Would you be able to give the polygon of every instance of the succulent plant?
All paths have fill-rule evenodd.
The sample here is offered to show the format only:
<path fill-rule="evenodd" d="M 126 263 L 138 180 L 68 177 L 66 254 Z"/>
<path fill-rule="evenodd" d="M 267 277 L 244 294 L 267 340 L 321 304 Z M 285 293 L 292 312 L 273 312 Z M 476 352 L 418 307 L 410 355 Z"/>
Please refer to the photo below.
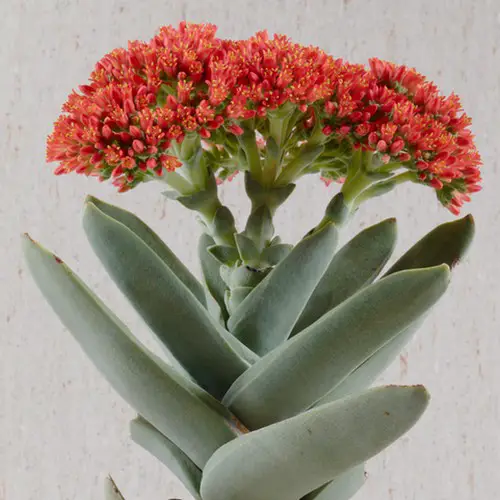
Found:
<path fill-rule="evenodd" d="M 362 203 L 408 180 L 434 187 L 441 202 L 455 214 L 468 195 L 478 189 L 480 161 L 456 97 L 441 97 L 434 85 L 413 70 L 374 60 L 370 70 L 331 58 L 318 49 L 299 46 L 280 36 L 270 40 L 262 33 L 239 43 L 216 39 L 213 26 L 183 24 L 177 29 L 166 27 L 149 43 L 131 42 L 128 49 L 117 49 L 99 62 L 89 84 L 71 95 L 48 143 L 48 158 L 60 162 L 57 173 L 72 171 L 112 179 L 122 192 L 155 178 L 169 186 L 165 195 L 199 214 L 203 229 L 198 249 L 203 279 L 199 282 L 153 230 L 132 213 L 88 196 L 83 215 L 84 232 L 107 272 L 147 324 L 165 352 L 161 358 L 149 351 L 114 313 L 60 259 L 26 235 L 24 248 L 28 266 L 40 290 L 94 365 L 139 416 L 129 424 L 132 439 L 166 465 L 197 500 L 347 500 L 365 483 L 364 464 L 410 429 L 424 412 L 430 398 L 424 386 L 370 386 L 413 336 L 449 284 L 451 268 L 463 257 L 475 230 L 471 216 L 439 225 L 384 272 L 396 242 L 396 221 L 389 218 L 365 229 L 337 250 L 339 232 Z M 344 184 L 326 208 L 324 216 L 296 245 L 283 243 L 275 233 L 273 214 L 289 198 L 300 175 L 319 172 L 325 180 L 338 180 Z M 219 201 L 217 183 L 239 171 L 244 172 L 246 192 L 253 205 L 244 230 L 238 232 L 232 213 Z M 107 500 L 124 499 L 111 478 L 107 478 L 104 489 Z"/>

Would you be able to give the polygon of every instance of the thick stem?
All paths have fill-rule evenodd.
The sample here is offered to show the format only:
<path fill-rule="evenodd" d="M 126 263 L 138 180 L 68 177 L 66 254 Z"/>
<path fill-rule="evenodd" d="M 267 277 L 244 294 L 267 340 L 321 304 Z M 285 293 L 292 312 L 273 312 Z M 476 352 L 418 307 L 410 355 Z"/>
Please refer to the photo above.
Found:
<path fill-rule="evenodd" d="M 257 180 L 261 180 L 262 168 L 260 154 L 256 140 L 255 129 L 245 128 L 243 134 L 238 137 L 239 143 L 245 154 L 249 170 L 252 176 Z"/>

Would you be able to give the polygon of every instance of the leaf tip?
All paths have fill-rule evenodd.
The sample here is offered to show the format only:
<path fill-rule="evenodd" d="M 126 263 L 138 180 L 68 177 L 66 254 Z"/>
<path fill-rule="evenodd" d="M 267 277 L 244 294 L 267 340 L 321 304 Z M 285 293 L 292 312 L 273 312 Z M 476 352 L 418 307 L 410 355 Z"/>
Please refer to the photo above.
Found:
<path fill-rule="evenodd" d="M 96 205 L 100 203 L 102 203 L 102 201 L 92 195 L 87 195 L 84 201 L 84 205 L 86 205 L 90 203 Z"/>

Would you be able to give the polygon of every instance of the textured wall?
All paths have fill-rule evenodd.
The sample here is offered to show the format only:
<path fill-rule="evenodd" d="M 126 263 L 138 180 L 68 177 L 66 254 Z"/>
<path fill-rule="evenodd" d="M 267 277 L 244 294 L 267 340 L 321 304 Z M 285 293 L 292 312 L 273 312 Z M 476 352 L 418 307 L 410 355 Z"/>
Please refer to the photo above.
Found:
<path fill-rule="evenodd" d="M 436 80 L 445 91 L 458 91 L 472 117 L 484 161 L 485 189 L 468 208 L 476 215 L 478 232 L 474 247 L 454 277 L 451 290 L 409 348 L 384 376 L 384 380 L 399 383 L 425 382 L 433 396 L 431 407 L 418 425 L 400 441 L 368 465 L 369 482 L 355 500 L 457 500 L 497 498 L 499 444 L 500 400 L 497 383 L 500 378 L 500 324 L 497 308 L 500 272 L 499 208 L 494 193 L 500 186 L 499 168 L 500 5 L 493 0 L 399 1 L 323 0 L 282 1 L 160 0 L 2 0 L 0 8 L 1 115 L 0 164 L 4 173 L 0 188 L 1 253 L 0 266 L 1 381 L 0 422 L 0 500 L 99 499 L 102 477 L 110 471 L 122 487 L 127 500 L 190 498 L 173 476 L 127 439 L 127 421 L 134 415 L 99 376 L 46 305 L 28 276 L 20 255 L 19 233 L 27 230 L 61 255 L 142 336 L 147 330 L 107 278 L 91 252 L 79 224 L 82 200 L 88 192 L 137 212 L 157 230 L 189 265 L 194 264 L 196 223 L 192 214 L 160 198 L 158 186 L 147 186 L 120 197 L 110 187 L 75 177 L 55 178 L 44 164 L 44 140 L 70 88 L 84 81 L 100 55 L 132 38 L 149 38 L 158 25 L 186 20 L 216 22 L 223 37 L 245 37 L 259 29 L 285 33 L 304 43 L 318 45 L 336 55 L 361 63 L 373 55 L 412 65 Z M 439 222 L 451 219 L 427 189 L 403 186 L 393 193 L 366 205 L 351 226 L 351 231 L 389 216 L 396 216 L 400 222 L 399 252 Z M 292 200 L 277 216 L 283 238 L 294 241 L 317 219 L 332 192 L 313 179 L 301 184 Z M 241 186 L 236 181 L 224 187 L 224 199 L 241 217 L 248 207 L 240 202 Z"/>

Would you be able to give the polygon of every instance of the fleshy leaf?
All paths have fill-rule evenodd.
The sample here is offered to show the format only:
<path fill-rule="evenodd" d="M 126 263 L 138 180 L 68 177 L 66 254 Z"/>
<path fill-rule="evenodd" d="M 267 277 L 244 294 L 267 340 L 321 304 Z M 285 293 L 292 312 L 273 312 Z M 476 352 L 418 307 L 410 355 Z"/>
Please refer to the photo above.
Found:
<path fill-rule="evenodd" d="M 233 247 L 226 245 L 214 245 L 207 248 L 208 253 L 214 257 L 221 264 L 232 265 L 239 260 L 239 254 L 237 249 Z"/>
<path fill-rule="evenodd" d="M 201 491 L 203 500 L 287 500 L 299 498 L 341 475 L 346 471 L 364 462 L 377 454 L 409 430 L 421 416 L 428 404 L 428 392 L 421 386 L 407 387 L 389 386 L 375 389 L 316 408 L 281 422 L 242 436 L 220 448 L 210 459 L 203 472 Z"/>
<path fill-rule="evenodd" d="M 139 238 L 157 254 L 160 258 L 196 297 L 202 304 L 205 304 L 205 293 L 202 285 L 192 274 L 189 270 L 177 257 L 155 232 L 133 213 L 112 205 L 106 203 L 94 197 L 90 196 L 86 199 L 108 216 L 124 225 L 128 228 Z"/>
<path fill-rule="evenodd" d="M 387 274 L 391 274 L 400 270 L 417 266 L 426 267 L 440 263 L 451 265 L 456 264 L 466 252 L 474 233 L 474 223 L 471 215 L 464 218 L 450 223 L 442 224 L 429 233 L 413 247 L 391 268 Z M 321 405 L 360 391 L 370 386 L 377 378 L 391 363 L 412 338 L 423 323 L 422 318 L 407 328 L 365 361 L 340 384 L 314 405 Z"/>
<path fill-rule="evenodd" d="M 268 207 L 263 205 L 249 215 L 244 234 L 252 240 L 257 247 L 258 251 L 262 251 L 265 246 L 272 238 L 274 233 L 274 229 L 272 220 L 272 216 Z"/>
<path fill-rule="evenodd" d="M 394 248 L 396 239 L 396 228 L 395 219 L 387 219 L 363 230 L 352 239 L 335 254 L 330 264 L 311 297 L 306 307 L 294 328 L 293 334 L 299 333 L 327 312 L 348 298 L 361 288 L 372 282 L 377 276 L 390 257 Z"/>
<path fill-rule="evenodd" d="M 76 275 L 57 257 L 26 237 L 24 241 L 24 252 L 30 271 L 42 293 L 66 327 L 92 362 L 124 400 L 185 452 L 197 466 L 202 467 L 214 451 L 223 444 L 234 438 L 237 433 L 231 422 L 231 416 L 225 408 L 207 393 L 177 373 L 174 369 L 151 354 L 132 334 L 128 329 Z"/>
<path fill-rule="evenodd" d="M 239 254 L 241 260 L 249 265 L 251 265 L 259 260 L 259 251 L 254 242 L 248 237 L 243 234 L 235 234 L 234 236 L 236 244 Z"/>
<path fill-rule="evenodd" d="M 308 408 L 342 382 L 346 377 L 379 349 L 428 311 L 445 292 L 449 281 L 449 268 L 445 265 L 429 268 L 399 272 L 365 288 L 324 316 L 314 324 L 256 363 L 239 378 L 224 397 L 223 404 L 228 407 L 251 429 L 260 428 L 294 415 Z"/>
<path fill-rule="evenodd" d="M 130 423 L 130 431 L 132 440 L 150 453 L 163 463 L 183 484 L 193 497 L 197 500 L 202 500 L 199 492 L 202 474 L 201 471 L 189 458 L 182 450 L 145 420 L 141 417 L 138 417 Z"/>
<path fill-rule="evenodd" d="M 335 226 L 328 223 L 325 227 L 300 241 L 294 248 L 252 292 L 244 300 L 239 307 L 230 317 L 228 323 L 229 330 L 239 339 L 253 351 L 260 355 L 266 354 L 287 339 L 293 327 L 331 260 L 337 240 L 337 230 Z"/>
<path fill-rule="evenodd" d="M 220 275 L 220 271 L 221 263 L 211 254 L 206 250 L 215 244 L 213 239 L 204 232 L 199 239 L 198 251 L 202 272 L 205 282 L 208 291 L 218 305 L 224 322 L 226 322 L 228 318 L 228 314 L 224 302 L 224 297 L 226 286 Z M 207 305 L 209 303 L 207 299 Z"/>
<path fill-rule="evenodd" d="M 293 245 L 287 244 L 277 243 L 279 244 L 272 245 L 264 249 L 261 255 L 261 261 L 265 262 L 271 266 L 275 266 L 280 263 L 283 259 L 287 257 L 293 248 Z"/>
<path fill-rule="evenodd" d="M 250 293 L 253 291 L 254 287 L 244 286 L 240 286 L 226 292 L 225 300 L 226 306 L 230 314 L 233 314 Z"/>
<path fill-rule="evenodd" d="M 359 366 L 346 378 L 336 387 L 317 402 L 314 406 L 318 406 L 327 403 L 340 399 L 349 395 L 357 393 L 368 388 L 387 367 L 392 363 L 395 358 L 416 333 L 424 320 L 420 319 L 410 325 L 389 342 L 383 346 Z"/>
<path fill-rule="evenodd" d="M 230 336 L 207 312 L 191 293 L 163 262 L 139 239 L 125 226 L 107 216 L 92 204 L 88 202 L 84 214 L 84 229 L 94 250 L 115 282 L 159 339 L 193 378 L 204 388 L 214 396 L 220 398 L 235 379 L 248 368 L 249 364 L 229 345 L 225 338 Z"/>
<path fill-rule="evenodd" d="M 116 485 L 114 481 L 111 476 L 105 477 L 104 486 L 104 496 L 105 500 L 125 500 L 122 494 Z"/>
<path fill-rule="evenodd" d="M 356 493 L 365 483 L 365 464 L 360 464 L 344 472 L 338 476 L 332 481 L 305 496 L 302 500 L 348 500 L 353 497 Z"/>
<path fill-rule="evenodd" d="M 455 266 L 465 254 L 475 233 L 474 219 L 470 214 L 461 219 L 439 225 L 427 234 L 404 254 L 388 271 L 386 275 L 394 273 L 401 270 L 408 269 L 431 267 L 441 264 L 447 264 L 451 269 Z"/>

